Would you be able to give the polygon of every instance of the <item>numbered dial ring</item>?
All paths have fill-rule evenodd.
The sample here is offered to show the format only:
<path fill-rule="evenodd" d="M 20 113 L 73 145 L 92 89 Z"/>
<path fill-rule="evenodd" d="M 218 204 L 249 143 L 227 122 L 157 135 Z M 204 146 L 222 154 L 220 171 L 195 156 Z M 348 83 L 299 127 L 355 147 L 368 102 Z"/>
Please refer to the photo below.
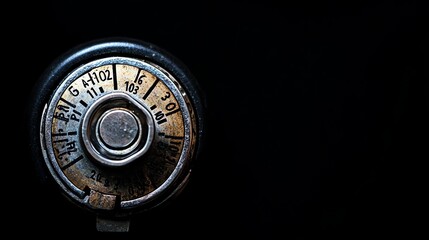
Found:
<path fill-rule="evenodd" d="M 167 71 L 154 63 L 140 59 L 125 57 L 106 57 L 83 64 L 68 74 L 56 89 L 44 111 L 41 127 L 41 139 L 46 163 L 53 176 L 69 197 L 86 207 L 97 210 L 116 210 L 117 213 L 162 201 L 166 195 L 170 195 L 177 190 L 189 173 L 189 163 L 195 143 L 196 121 L 190 100 L 179 82 Z"/>

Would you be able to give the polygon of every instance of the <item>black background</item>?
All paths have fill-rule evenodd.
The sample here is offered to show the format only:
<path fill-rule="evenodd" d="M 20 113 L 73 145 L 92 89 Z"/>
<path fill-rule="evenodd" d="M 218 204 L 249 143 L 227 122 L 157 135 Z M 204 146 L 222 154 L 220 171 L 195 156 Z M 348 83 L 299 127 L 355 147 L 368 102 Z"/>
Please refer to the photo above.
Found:
<path fill-rule="evenodd" d="M 28 233 L 51 235 L 54 231 L 67 235 L 95 232 L 95 219 L 70 205 L 59 196 L 46 190 L 38 181 L 27 149 L 25 108 L 33 86 L 46 67 L 59 55 L 78 44 L 94 39 L 115 36 L 131 37 L 153 43 L 167 50 L 186 64 L 202 86 L 207 103 L 207 139 L 203 153 L 196 164 L 191 181 L 181 196 L 169 205 L 142 215 L 132 221 L 130 231 L 142 237 L 186 237 L 196 239 L 211 237 L 244 237 L 292 239 L 336 238 L 340 239 L 407 236 L 423 229 L 425 218 L 421 202 L 427 187 L 421 186 L 426 175 L 421 164 L 428 160 L 428 91 L 426 67 L 428 22 L 426 17 L 429 13 L 427 5 L 414 1 L 327 1 L 314 3 L 309 1 L 272 2 L 268 1 L 201 1 L 190 3 L 182 1 L 122 1 L 63 1 L 18 3 L 4 22 L 4 57 L 9 75 L 2 80 L 8 88 L 3 89 L 3 104 L 10 113 L 4 116 L 14 127 L 5 128 L 12 146 L 7 148 L 5 175 L 4 211 L 9 213 L 6 218 L 11 227 L 5 228 L 16 234 Z"/>

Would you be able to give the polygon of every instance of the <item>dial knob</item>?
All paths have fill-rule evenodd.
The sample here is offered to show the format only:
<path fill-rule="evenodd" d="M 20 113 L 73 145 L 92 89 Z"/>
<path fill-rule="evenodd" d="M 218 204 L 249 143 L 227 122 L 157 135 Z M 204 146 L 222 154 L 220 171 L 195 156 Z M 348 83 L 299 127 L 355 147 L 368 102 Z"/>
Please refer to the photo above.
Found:
<path fill-rule="evenodd" d="M 102 231 L 128 231 L 127 217 L 155 207 L 173 198 L 185 186 L 191 172 L 193 162 L 200 152 L 204 133 L 203 114 L 203 98 L 197 82 L 184 64 L 164 50 L 152 44 L 134 39 L 102 39 L 77 46 L 61 56 L 47 68 L 35 90 L 31 120 L 33 140 L 33 151 L 37 162 L 47 170 L 46 174 L 73 203 L 97 215 L 97 230 Z"/>

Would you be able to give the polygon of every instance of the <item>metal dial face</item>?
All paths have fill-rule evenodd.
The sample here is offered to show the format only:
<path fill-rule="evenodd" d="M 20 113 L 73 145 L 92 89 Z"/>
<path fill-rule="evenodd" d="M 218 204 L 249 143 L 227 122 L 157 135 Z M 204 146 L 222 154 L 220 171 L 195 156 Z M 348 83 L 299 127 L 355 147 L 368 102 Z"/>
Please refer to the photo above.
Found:
<path fill-rule="evenodd" d="M 165 70 L 153 63 L 139 59 L 124 57 L 107 57 L 87 63 L 75 69 L 65 77 L 53 94 L 44 111 L 41 127 L 41 142 L 44 147 L 45 162 L 56 181 L 71 198 L 90 208 L 110 210 L 119 209 L 130 209 L 141 206 L 178 187 L 183 176 L 189 174 L 188 162 L 191 157 L 195 142 L 195 120 L 190 102 L 180 83 Z"/>

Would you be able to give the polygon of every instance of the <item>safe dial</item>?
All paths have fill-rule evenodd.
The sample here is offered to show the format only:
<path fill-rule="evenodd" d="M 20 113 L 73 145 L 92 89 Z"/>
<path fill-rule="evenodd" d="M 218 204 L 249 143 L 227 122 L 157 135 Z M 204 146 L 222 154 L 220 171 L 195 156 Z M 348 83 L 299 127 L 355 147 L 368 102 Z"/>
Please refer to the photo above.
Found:
<path fill-rule="evenodd" d="M 200 153 L 204 134 L 203 99 L 198 83 L 183 63 L 166 51 L 152 44 L 134 39 L 111 38 L 93 41 L 78 46 L 63 54 L 47 68 L 35 88 L 31 105 L 30 129 L 33 154 L 37 165 L 44 169 L 44 176 L 50 179 L 67 198 L 80 207 L 94 213 L 99 219 L 96 227 L 101 231 L 108 231 L 103 223 L 105 219 L 112 221 L 125 218 L 145 211 L 167 202 L 179 193 L 189 180 L 193 163 Z M 128 231 L 127 227 L 118 227 L 116 231 Z"/>

